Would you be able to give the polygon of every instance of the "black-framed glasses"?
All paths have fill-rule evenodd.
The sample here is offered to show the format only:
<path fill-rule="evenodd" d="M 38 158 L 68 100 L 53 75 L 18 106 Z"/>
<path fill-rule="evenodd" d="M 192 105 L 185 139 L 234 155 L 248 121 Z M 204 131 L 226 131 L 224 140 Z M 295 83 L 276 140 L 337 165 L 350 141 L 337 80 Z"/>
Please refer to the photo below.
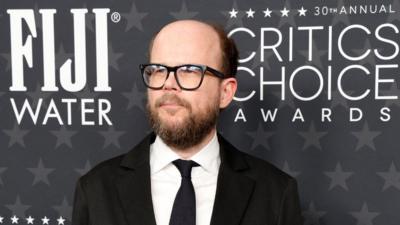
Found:
<path fill-rule="evenodd" d="M 170 72 L 174 72 L 174 76 L 177 83 L 182 90 L 194 90 L 200 87 L 203 81 L 204 76 L 207 71 L 216 76 L 224 80 L 225 76 L 222 72 L 207 66 L 195 64 L 187 64 L 171 67 L 165 65 L 159 64 L 140 64 L 140 68 L 144 82 L 147 87 L 152 89 L 159 90 L 163 88 L 166 80 L 168 79 Z"/>

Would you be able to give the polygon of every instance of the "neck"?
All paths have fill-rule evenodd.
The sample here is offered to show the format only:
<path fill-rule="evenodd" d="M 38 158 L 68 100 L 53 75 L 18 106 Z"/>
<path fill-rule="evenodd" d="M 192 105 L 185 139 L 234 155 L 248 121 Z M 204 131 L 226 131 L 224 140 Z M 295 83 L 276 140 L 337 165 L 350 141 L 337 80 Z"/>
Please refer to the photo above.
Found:
<path fill-rule="evenodd" d="M 216 128 L 213 128 L 209 134 L 198 144 L 194 146 L 184 149 L 178 149 L 171 147 L 172 150 L 176 153 L 183 159 L 189 159 L 203 148 L 211 141 L 214 136 L 216 132 Z"/>

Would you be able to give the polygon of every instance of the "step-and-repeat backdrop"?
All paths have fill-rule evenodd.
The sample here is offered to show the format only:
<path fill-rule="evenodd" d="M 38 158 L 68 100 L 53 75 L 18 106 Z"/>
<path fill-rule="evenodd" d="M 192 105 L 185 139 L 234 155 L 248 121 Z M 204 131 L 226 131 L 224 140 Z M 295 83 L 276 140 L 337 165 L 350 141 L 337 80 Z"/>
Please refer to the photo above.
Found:
<path fill-rule="evenodd" d="M 28 1 L 0 0 L 0 224 L 70 224 L 75 183 L 79 177 L 101 161 L 128 151 L 150 131 L 145 112 L 146 91 L 137 66 L 147 61 L 147 46 L 152 35 L 166 23 L 181 19 L 196 19 L 219 22 L 237 42 L 240 51 L 239 86 L 233 104 L 223 112 L 218 124 L 221 134 L 241 150 L 270 162 L 297 178 L 305 224 L 338 225 L 400 225 L 400 114 L 399 87 L 400 1 L 314 0 L 193 1 L 185 0 L 155 1 L 112 0 L 90 1 L 81 0 L 63 1 L 41 0 Z"/>

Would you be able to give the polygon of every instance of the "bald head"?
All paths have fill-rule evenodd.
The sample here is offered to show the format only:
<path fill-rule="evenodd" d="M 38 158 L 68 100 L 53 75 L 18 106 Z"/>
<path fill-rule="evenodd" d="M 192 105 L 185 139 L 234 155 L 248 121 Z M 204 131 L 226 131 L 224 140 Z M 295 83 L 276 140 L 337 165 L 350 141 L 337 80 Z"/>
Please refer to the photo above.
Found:
<path fill-rule="evenodd" d="M 182 40 L 189 41 L 191 40 L 194 41 L 205 38 L 214 41 L 218 40 L 218 35 L 212 26 L 206 23 L 194 20 L 179 20 L 181 21 L 176 21 L 168 24 L 161 29 L 154 38 L 155 43 L 158 39 L 169 38 L 178 38 Z"/>
<path fill-rule="evenodd" d="M 237 50 L 233 40 L 229 39 L 223 29 L 217 25 L 194 20 L 179 20 L 166 25 L 155 35 L 150 44 L 149 53 L 151 63 L 160 63 L 170 65 L 170 66 L 182 64 L 203 64 L 222 71 L 227 76 L 234 76 L 236 72 L 238 57 Z"/>

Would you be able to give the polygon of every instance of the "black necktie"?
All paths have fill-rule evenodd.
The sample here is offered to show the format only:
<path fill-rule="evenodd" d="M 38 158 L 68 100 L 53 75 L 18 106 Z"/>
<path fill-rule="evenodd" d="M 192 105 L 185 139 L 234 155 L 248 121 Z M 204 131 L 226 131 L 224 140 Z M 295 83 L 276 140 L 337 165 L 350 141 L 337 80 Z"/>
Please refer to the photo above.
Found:
<path fill-rule="evenodd" d="M 173 206 L 169 225 L 196 225 L 196 205 L 195 194 L 192 182 L 191 181 L 191 171 L 193 166 L 198 166 L 200 165 L 191 160 L 183 160 L 179 159 L 172 162 L 177 167 L 180 172 L 182 177 L 181 184 L 176 196 Z"/>

